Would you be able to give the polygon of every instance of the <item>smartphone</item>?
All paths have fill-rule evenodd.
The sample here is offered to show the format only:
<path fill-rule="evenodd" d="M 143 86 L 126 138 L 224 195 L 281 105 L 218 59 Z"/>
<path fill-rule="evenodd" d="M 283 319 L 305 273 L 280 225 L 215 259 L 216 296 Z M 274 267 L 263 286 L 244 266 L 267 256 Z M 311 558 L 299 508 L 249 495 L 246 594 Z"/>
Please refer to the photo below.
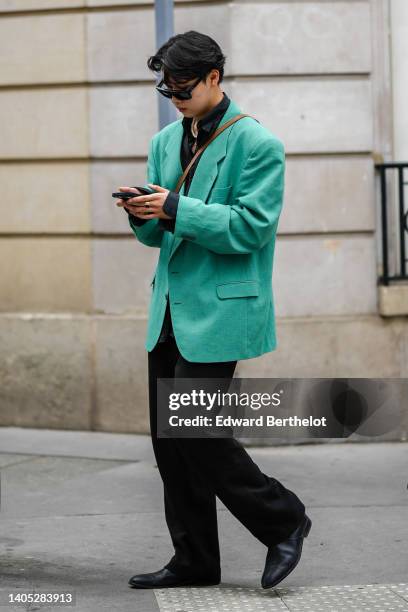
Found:
<path fill-rule="evenodd" d="M 116 192 L 112 193 L 112 197 L 119 199 L 126 200 L 136 197 L 139 195 L 145 195 L 149 194 L 154 193 L 154 190 L 143 187 L 135 186 L 134 188 L 139 190 L 140 192 L 141 193 L 137 194 L 133 192 Z"/>

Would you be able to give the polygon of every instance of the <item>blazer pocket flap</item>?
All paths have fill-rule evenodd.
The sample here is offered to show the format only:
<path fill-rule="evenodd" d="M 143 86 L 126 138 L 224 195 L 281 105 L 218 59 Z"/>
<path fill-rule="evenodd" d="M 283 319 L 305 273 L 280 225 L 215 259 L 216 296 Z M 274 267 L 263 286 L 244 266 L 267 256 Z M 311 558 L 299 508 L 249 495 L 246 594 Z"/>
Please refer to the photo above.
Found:
<path fill-rule="evenodd" d="M 222 299 L 227 298 L 257 296 L 259 295 L 259 281 L 249 281 L 239 281 L 227 283 L 219 284 L 216 287 L 218 297 Z"/>
<path fill-rule="evenodd" d="M 232 185 L 228 185 L 224 187 L 214 187 L 212 190 L 213 195 L 214 193 L 222 195 L 225 193 L 227 193 L 232 189 Z"/>
<path fill-rule="evenodd" d="M 232 188 L 232 184 L 228 186 L 224 187 L 215 187 L 211 190 L 210 194 L 210 198 L 211 202 L 218 203 L 222 203 L 228 200 Z"/>

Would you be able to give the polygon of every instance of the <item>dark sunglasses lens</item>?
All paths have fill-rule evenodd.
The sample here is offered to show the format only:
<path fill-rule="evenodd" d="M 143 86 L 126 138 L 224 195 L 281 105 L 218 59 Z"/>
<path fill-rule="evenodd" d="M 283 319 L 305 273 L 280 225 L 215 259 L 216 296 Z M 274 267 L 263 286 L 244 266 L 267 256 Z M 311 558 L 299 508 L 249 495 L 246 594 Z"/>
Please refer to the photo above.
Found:
<path fill-rule="evenodd" d="M 181 100 L 188 100 L 192 98 L 191 93 L 190 91 L 182 91 L 184 90 L 178 91 L 174 91 L 170 89 L 162 87 L 163 82 L 162 80 L 156 88 L 161 94 L 167 98 L 171 98 L 173 95 L 176 99 Z"/>
<path fill-rule="evenodd" d="M 157 86 L 157 91 L 165 97 L 170 99 L 172 94 L 168 91 L 164 89 L 158 88 Z"/>
<path fill-rule="evenodd" d="M 183 100 L 187 100 L 191 98 L 191 94 L 188 92 L 177 92 L 179 93 L 174 93 L 174 97 L 176 97 L 176 99 Z"/>

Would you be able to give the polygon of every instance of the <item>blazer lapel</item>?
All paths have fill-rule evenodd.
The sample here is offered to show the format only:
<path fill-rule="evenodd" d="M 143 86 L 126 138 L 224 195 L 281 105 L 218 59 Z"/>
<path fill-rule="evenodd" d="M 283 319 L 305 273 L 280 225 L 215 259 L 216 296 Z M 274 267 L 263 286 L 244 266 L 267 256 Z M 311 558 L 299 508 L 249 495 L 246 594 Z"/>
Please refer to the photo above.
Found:
<path fill-rule="evenodd" d="M 214 139 L 201 155 L 189 189 L 188 196 L 198 198 L 205 202 L 219 172 L 219 165 L 226 155 L 226 145 L 229 132 L 234 124 Z M 175 188 L 180 177 L 183 173 L 180 158 L 180 151 L 183 134 L 183 129 L 182 120 L 178 120 L 176 124 L 165 148 L 163 168 L 163 182 L 166 188 L 171 190 Z M 229 105 L 217 128 L 221 126 L 233 117 L 242 112 L 236 103 L 231 100 Z M 173 256 L 176 250 L 183 240 L 182 238 L 176 238 L 171 234 L 173 238 L 170 248 L 170 252 L 169 259 Z M 184 195 L 185 181 L 179 191 L 180 195 Z"/>

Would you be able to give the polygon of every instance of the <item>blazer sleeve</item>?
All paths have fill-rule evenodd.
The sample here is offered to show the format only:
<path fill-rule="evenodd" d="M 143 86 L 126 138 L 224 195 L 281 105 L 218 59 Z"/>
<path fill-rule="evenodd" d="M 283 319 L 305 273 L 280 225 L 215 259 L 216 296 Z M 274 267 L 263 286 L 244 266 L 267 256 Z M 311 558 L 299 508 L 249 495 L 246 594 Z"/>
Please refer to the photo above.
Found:
<path fill-rule="evenodd" d="M 180 195 L 174 233 L 175 237 L 190 240 L 218 254 L 246 254 L 260 249 L 272 239 L 277 230 L 277 226 L 283 203 L 285 167 L 285 154 L 284 147 L 280 140 L 274 138 L 257 144 L 252 150 L 237 178 L 235 198 L 232 204 L 211 203 L 207 204 L 197 198 Z"/>
<path fill-rule="evenodd" d="M 161 247 L 163 236 L 163 230 L 158 223 L 160 219 L 156 217 L 156 218 L 146 220 L 140 219 L 128 213 L 128 217 L 130 226 L 137 239 L 142 243 L 148 246 L 155 247 Z M 148 183 L 160 185 L 160 180 L 154 157 L 154 136 L 150 142 L 148 155 L 147 168 L 147 182 L 144 186 L 149 189 Z"/>

